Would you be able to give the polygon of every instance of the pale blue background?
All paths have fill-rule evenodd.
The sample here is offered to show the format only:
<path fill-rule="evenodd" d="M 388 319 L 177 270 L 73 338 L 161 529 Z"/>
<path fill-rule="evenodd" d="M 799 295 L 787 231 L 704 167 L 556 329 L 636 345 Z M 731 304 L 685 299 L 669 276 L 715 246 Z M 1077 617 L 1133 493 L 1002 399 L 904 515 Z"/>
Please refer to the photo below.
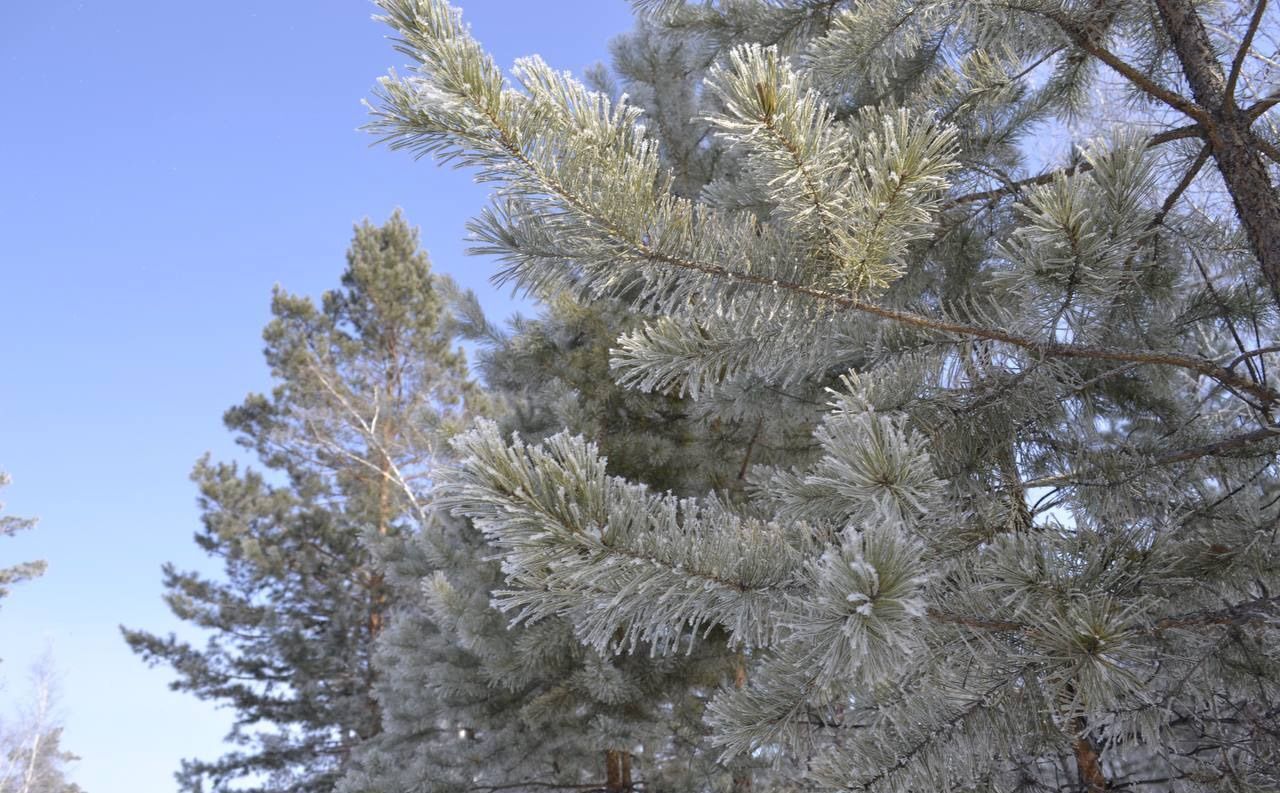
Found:
<path fill-rule="evenodd" d="M 38 0 L 0 3 L 0 467 L 15 479 L 0 495 L 14 514 L 40 516 L 39 528 L 17 539 L 0 539 L 0 566 L 37 556 L 51 563 L 45 578 L 19 587 L 0 606 L 0 712 L 21 696 L 26 669 L 48 639 L 63 675 L 64 745 L 83 756 L 74 776 L 90 793 L 158 793 L 171 790 L 179 757 L 219 755 L 229 716 L 186 695 L 167 692 L 168 672 L 144 668 L 119 639 L 118 623 L 166 632 L 177 627 L 160 600 L 160 565 L 205 566 L 190 538 L 198 523 L 188 470 L 204 450 L 224 458 L 237 453 L 219 419 L 226 408 L 270 384 L 259 352 L 272 284 L 313 295 L 336 284 L 353 223 L 367 216 L 380 223 L 398 205 L 422 231 L 436 268 L 481 291 L 489 313 L 505 317 L 515 304 L 485 285 L 493 265 L 464 257 L 464 222 L 484 204 L 485 193 L 466 172 L 449 171 L 371 146 L 361 102 L 379 75 L 402 63 L 362 0 L 228 0 L 220 2 Z M 555 66 L 576 71 L 607 56 L 607 40 L 631 26 L 626 0 L 473 0 L 462 3 L 475 33 L 507 67 L 516 56 L 538 52 Z"/>

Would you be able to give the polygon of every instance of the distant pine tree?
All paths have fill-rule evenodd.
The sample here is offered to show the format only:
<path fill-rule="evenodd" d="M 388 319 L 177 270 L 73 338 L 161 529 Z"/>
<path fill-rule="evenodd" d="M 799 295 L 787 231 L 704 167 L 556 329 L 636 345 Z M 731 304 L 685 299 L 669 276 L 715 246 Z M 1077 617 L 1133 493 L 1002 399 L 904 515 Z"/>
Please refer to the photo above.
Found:
<path fill-rule="evenodd" d="M 744 665 L 708 706 L 711 738 L 727 757 L 773 761 L 768 787 L 845 790 L 1269 790 L 1280 786 L 1280 567 L 1276 336 L 1280 289 L 1280 195 L 1276 190 L 1274 10 L 1262 2 L 991 0 L 637 2 L 648 28 L 618 48 L 621 77 L 642 88 L 631 101 L 596 73 L 597 93 L 532 57 L 517 64 L 514 88 L 443 0 L 381 0 L 415 71 L 383 81 L 375 126 L 390 144 L 474 167 L 502 189 L 475 227 L 483 250 L 504 258 L 504 277 L 539 294 L 618 301 L 643 321 L 613 328 L 612 377 L 632 389 L 693 400 L 706 427 L 755 427 L 741 478 L 702 477 L 710 492 L 659 492 L 602 454 L 609 440 L 578 424 L 550 437 L 512 438 L 507 427 L 487 422 L 455 443 L 464 463 L 447 475 L 440 494 L 501 550 L 505 583 L 495 602 L 525 624 L 565 620 L 596 653 L 679 652 L 711 642 L 742 653 Z M 1023 143 L 1059 130 L 1073 160 L 1040 170 Z M 794 422 L 807 422 L 808 443 L 792 443 Z M 1065 140 L 1069 129 L 1087 129 L 1094 139 Z"/>
<path fill-rule="evenodd" d="M 8 595 L 11 586 L 41 575 L 46 570 L 46 563 L 41 560 L 21 563 L 0 569 L 0 600 Z M 32 528 L 37 522 L 33 519 L 3 514 L 4 505 L 0 502 L 0 536 L 13 536 L 19 532 Z M 0 471 L 0 489 L 12 481 L 7 473 Z"/>
<path fill-rule="evenodd" d="M 330 791 L 346 767 L 355 745 L 381 731 L 383 718 L 375 698 L 374 645 L 392 610 L 391 589 L 369 550 L 429 520 L 426 491 L 447 438 L 483 403 L 483 396 L 469 378 L 440 297 L 441 276 L 433 275 L 414 231 L 398 212 L 383 227 L 357 226 L 340 289 L 326 293 L 320 305 L 277 289 L 272 302 L 273 319 L 264 332 L 266 359 L 278 384 L 270 396 L 252 395 L 224 417 L 239 442 L 256 453 L 267 473 L 202 459 L 195 470 L 204 524 L 195 541 L 225 567 L 219 580 L 165 566 L 166 599 L 176 616 L 211 633 L 204 647 L 138 630 L 124 629 L 125 640 L 150 664 L 168 663 L 178 675 L 173 687 L 232 708 L 237 718 L 230 740 L 239 748 L 219 759 L 186 761 L 179 776 L 183 790 Z"/>

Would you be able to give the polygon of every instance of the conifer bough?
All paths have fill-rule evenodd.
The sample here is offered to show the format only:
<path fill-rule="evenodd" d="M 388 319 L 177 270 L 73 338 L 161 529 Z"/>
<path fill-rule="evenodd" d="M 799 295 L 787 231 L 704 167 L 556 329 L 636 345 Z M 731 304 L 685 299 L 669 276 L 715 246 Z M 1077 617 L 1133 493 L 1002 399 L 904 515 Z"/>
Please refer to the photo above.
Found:
<path fill-rule="evenodd" d="M 760 788 L 866 790 L 1265 790 L 1280 785 L 1280 640 L 1275 333 L 1280 302 L 1274 117 L 1276 23 L 1266 3 L 1197 4 L 1176 0 L 1065 4 L 1051 0 L 638 2 L 644 25 L 614 45 L 627 93 L 591 89 L 533 57 L 519 62 L 512 86 L 446 2 L 381 0 L 413 70 L 382 81 L 372 127 L 391 145 L 472 168 L 499 187 L 493 206 L 473 223 L 477 249 L 503 260 L 502 278 L 543 297 L 570 292 L 583 302 L 622 301 L 645 320 L 617 340 L 613 373 L 628 387 L 688 397 L 707 426 L 751 428 L 744 444 L 719 450 L 740 460 L 742 476 L 697 495 L 663 494 L 614 474 L 593 443 L 568 433 L 530 442 L 483 424 L 454 444 L 462 463 L 442 481 L 440 495 L 501 550 L 506 583 L 494 598 L 519 623 L 565 618 L 596 652 L 678 654 L 721 641 L 745 660 L 710 703 L 707 721 L 723 760 L 770 760 L 752 782 Z M 1030 173 L 1031 142 L 1069 122 L 1086 131 L 1063 166 Z"/>

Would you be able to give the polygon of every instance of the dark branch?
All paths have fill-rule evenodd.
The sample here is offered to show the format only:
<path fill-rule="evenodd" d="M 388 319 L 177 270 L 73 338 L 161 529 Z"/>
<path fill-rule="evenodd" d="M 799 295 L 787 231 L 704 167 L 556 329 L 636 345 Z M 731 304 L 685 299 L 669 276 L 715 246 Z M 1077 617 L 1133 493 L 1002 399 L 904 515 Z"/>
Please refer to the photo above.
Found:
<path fill-rule="evenodd" d="M 1243 65 L 1252 47 L 1252 42 L 1264 15 L 1268 0 L 1258 0 L 1244 37 L 1234 59 L 1227 79 L 1225 91 L 1225 100 L 1234 106 L 1235 102 L 1234 96 L 1238 80 L 1242 71 Z"/>

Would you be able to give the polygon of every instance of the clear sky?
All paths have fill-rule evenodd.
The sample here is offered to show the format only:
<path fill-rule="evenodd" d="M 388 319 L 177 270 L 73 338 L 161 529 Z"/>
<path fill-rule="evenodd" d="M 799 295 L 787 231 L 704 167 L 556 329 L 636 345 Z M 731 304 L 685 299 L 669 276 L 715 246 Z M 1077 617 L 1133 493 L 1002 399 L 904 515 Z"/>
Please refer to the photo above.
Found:
<path fill-rule="evenodd" d="M 217 756 L 230 716 L 165 687 L 171 675 L 138 662 L 119 637 L 118 624 L 164 632 L 178 628 L 161 601 L 160 564 L 209 569 L 191 540 L 198 518 L 189 470 L 204 451 L 226 458 L 237 453 L 220 420 L 225 408 L 270 385 L 260 351 L 272 284 L 312 295 L 336 285 L 353 224 L 366 216 L 380 223 L 399 205 L 421 230 L 435 267 L 480 292 L 489 313 L 500 318 L 514 311 L 514 303 L 485 284 L 493 265 L 464 257 L 464 222 L 484 205 L 486 194 L 467 174 L 370 147 L 361 100 L 387 68 L 402 65 L 365 0 L 228 0 L 206 3 L 141 0 L 0 2 L 0 469 L 13 474 L 14 484 L 0 493 L 10 513 L 41 518 L 35 531 L 0 542 L 0 567 L 32 557 L 49 560 L 45 578 L 19 586 L 0 606 L 0 713 L 22 695 L 26 668 L 49 641 L 61 672 L 65 747 L 83 756 L 74 776 L 90 793 L 159 793 L 176 788 L 171 776 L 182 756 Z M 462 0 L 467 22 L 505 67 L 517 56 L 539 52 L 553 65 L 576 71 L 607 56 L 607 40 L 631 26 L 626 0 Z"/>

